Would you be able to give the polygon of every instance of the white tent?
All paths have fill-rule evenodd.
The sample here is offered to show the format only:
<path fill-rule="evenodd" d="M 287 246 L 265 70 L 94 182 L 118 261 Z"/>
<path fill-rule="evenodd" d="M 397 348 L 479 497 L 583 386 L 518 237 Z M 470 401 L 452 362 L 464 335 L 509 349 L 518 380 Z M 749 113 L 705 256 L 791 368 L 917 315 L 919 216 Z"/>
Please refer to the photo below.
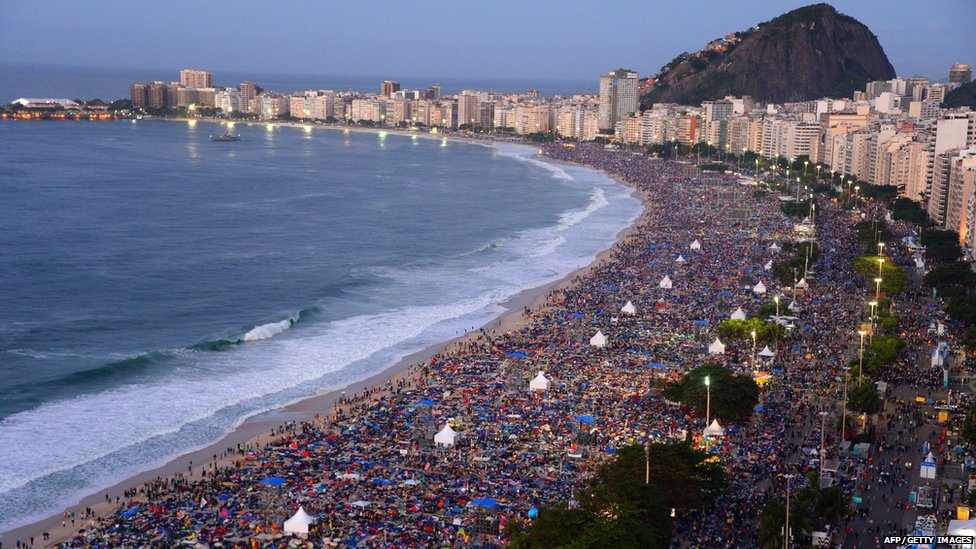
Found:
<path fill-rule="evenodd" d="M 634 315 L 636 312 L 636 308 L 631 301 L 627 301 L 625 305 L 621 308 L 621 312 L 625 313 L 629 315 Z"/>
<path fill-rule="evenodd" d="M 942 355 L 940 352 L 939 348 L 933 350 L 931 361 L 931 366 L 935 367 L 944 365 L 944 360 Z"/>
<path fill-rule="evenodd" d="M 547 391 L 549 384 L 549 380 L 544 376 L 543 372 L 540 371 L 534 379 L 530 381 L 529 385 L 529 389 L 533 391 Z"/>
<path fill-rule="evenodd" d="M 764 284 L 760 281 L 753 288 L 753 292 L 758 295 L 760 295 L 765 294 L 767 290 Z"/>
<path fill-rule="evenodd" d="M 950 520 L 948 527 L 947 535 L 952 536 L 976 536 L 976 519 L 970 519 L 968 520 Z"/>
<path fill-rule="evenodd" d="M 284 532 L 289 533 L 294 533 L 307 534 L 309 531 L 309 525 L 315 523 L 316 519 L 310 515 L 302 508 L 301 506 L 295 514 L 284 522 Z"/>
<path fill-rule="evenodd" d="M 925 478 L 934 479 L 936 475 L 936 468 L 937 464 L 933 455 L 930 451 L 924 460 L 921 463 L 921 467 L 920 471 L 921 475 L 921 478 Z"/>
<path fill-rule="evenodd" d="M 734 320 L 746 320 L 746 315 L 744 311 L 741 307 L 738 307 L 731 315 L 731 319 Z"/>
<path fill-rule="evenodd" d="M 696 238 L 690 245 L 690 249 L 693 250 L 700 250 L 701 248 L 701 243 Z"/>
<path fill-rule="evenodd" d="M 804 289 L 808 288 L 808 284 L 805 279 L 805 276 L 804 278 L 800 278 L 802 279 L 796 283 L 796 287 L 799 289 Z"/>
<path fill-rule="evenodd" d="M 716 418 L 704 431 L 704 435 L 710 437 L 723 437 L 725 434 L 725 429 L 721 426 Z"/>
<path fill-rule="evenodd" d="M 708 350 L 708 354 L 724 354 L 725 350 L 725 346 L 717 337 L 714 342 L 709 345 Z"/>
<path fill-rule="evenodd" d="M 791 301 L 789 305 L 788 304 L 788 308 L 790 311 L 794 311 L 798 310 L 798 307 L 795 301 Z"/>
<path fill-rule="evenodd" d="M 685 263 L 686 261 L 684 257 L 682 257 L 684 256 L 679 254 L 678 258 L 676 260 L 677 263 Z"/>
<path fill-rule="evenodd" d="M 920 269 L 920 270 L 925 268 L 925 263 L 923 259 L 921 258 L 915 258 L 915 265 L 916 269 Z"/>
<path fill-rule="evenodd" d="M 607 343 L 607 339 L 605 335 L 599 330 L 590 340 L 590 345 L 596 347 L 601 347 L 599 348 L 605 347 Z"/>
<path fill-rule="evenodd" d="M 773 252 L 779 252 L 781 249 L 782 248 L 775 243 L 774 243 L 770 245 L 768 249 Z"/>
<path fill-rule="evenodd" d="M 672 288 L 673 284 L 671 279 L 666 275 L 659 283 L 659 287 L 661 288 L 668 289 Z"/>
<path fill-rule="evenodd" d="M 775 356 L 775 353 L 766 345 L 758 354 L 759 356 L 766 357 L 771 357 Z"/>
<path fill-rule="evenodd" d="M 771 271 L 773 267 L 773 262 L 774 261 L 770 260 L 764 265 L 764 270 L 769 271 Z"/>
<path fill-rule="evenodd" d="M 441 431 L 434 435 L 434 443 L 438 446 L 450 446 L 454 445 L 457 432 L 452 429 L 447 423 Z"/>

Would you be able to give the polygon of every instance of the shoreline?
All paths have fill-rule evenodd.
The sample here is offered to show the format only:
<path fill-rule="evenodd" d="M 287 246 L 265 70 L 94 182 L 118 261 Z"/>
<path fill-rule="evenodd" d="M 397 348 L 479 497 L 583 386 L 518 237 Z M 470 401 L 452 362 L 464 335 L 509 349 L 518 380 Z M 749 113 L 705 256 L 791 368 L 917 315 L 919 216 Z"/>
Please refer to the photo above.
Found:
<path fill-rule="evenodd" d="M 370 390 L 382 391 L 401 380 L 409 381 L 416 368 L 435 356 L 454 352 L 485 334 L 502 334 L 520 329 L 529 322 L 524 311 L 543 308 L 552 293 L 571 286 L 578 280 L 609 259 L 617 246 L 628 239 L 648 215 L 649 198 L 647 194 L 621 178 L 589 166 L 556 160 L 537 154 L 531 158 L 557 165 L 562 164 L 594 170 L 616 183 L 628 188 L 631 196 L 641 201 L 642 211 L 630 224 L 616 233 L 613 243 L 601 251 L 587 264 L 568 273 L 560 279 L 525 290 L 498 304 L 506 310 L 482 326 L 451 339 L 404 356 L 394 364 L 366 378 L 344 387 L 307 397 L 277 409 L 256 414 L 247 418 L 231 432 L 205 447 L 182 454 L 157 467 L 130 476 L 108 487 L 86 495 L 76 504 L 64 507 L 66 513 L 75 513 L 73 518 L 55 514 L 5 532 L 0 532 L 0 542 L 25 541 L 33 537 L 38 547 L 50 547 L 68 539 L 83 528 L 88 528 L 93 520 L 83 518 L 86 508 L 91 508 L 96 518 L 107 516 L 116 511 L 120 502 L 127 500 L 125 493 L 158 478 L 187 477 L 189 463 L 193 464 L 189 479 L 201 478 L 200 473 L 212 468 L 231 465 L 241 456 L 226 450 L 239 447 L 259 449 L 280 437 L 280 433 L 273 435 L 286 422 L 319 421 L 330 416 L 337 407 L 350 407 L 349 403 L 338 405 L 342 395 L 354 396 Z M 388 130 L 404 136 L 414 135 L 433 139 L 442 138 L 470 144 L 487 145 L 497 142 L 508 143 L 533 148 L 532 144 L 509 141 L 499 141 L 370 128 L 348 128 L 284 122 L 272 123 L 283 127 L 335 129 L 375 133 Z M 197 120 L 220 124 L 225 121 L 206 119 L 165 119 L 171 121 Z M 50 534 L 49 540 L 41 540 L 44 532 Z M 268 123 L 249 122 L 255 126 Z"/>

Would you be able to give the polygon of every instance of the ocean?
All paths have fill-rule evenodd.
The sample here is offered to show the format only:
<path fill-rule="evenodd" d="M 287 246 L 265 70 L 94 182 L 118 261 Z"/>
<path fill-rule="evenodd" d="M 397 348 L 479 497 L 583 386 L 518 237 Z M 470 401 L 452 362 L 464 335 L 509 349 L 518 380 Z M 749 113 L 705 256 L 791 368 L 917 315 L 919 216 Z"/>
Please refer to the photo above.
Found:
<path fill-rule="evenodd" d="M 465 89 L 473 89 L 506 93 L 522 93 L 531 89 L 539 91 L 543 96 L 584 94 L 598 94 L 598 80 L 546 80 L 467 78 L 326 75 L 237 72 L 214 70 L 214 85 L 235 87 L 245 80 L 253 81 L 264 89 L 284 93 L 316 89 L 349 90 L 379 93 L 380 82 L 390 79 L 398 80 L 405 89 L 421 89 L 437 84 L 441 86 L 443 95 L 453 95 Z M 91 100 L 97 98 L 108 101 L 130 97 L 129 85 L 134 82 L 159 81 L 170 82 L 179 80 L 179 69 L 125 69 L 119 68 L 43 66 L 0 63 L 0 103 L 7 104 L 20 97 L 48 97 Z"/>
<path fill-rule="evenodd" d="M 418 136 L 236 124 L 241 142 L 215 144 L 208 139 L 226 128 L 209 122 L 105 121 L 0 121 L 0 375 L 0 532 L 58 512 L 87 495 L 219 439 L 249 417 L 374 375 L 406 356 L 485 324 L 504 311 L 499 304 L 525 290 L 555 281 L 589 262 L 638 216 L 642 207 L 631 191 L 592 169 L 536 161 L 531 147 L 503 144 L 488 146 Z"/>

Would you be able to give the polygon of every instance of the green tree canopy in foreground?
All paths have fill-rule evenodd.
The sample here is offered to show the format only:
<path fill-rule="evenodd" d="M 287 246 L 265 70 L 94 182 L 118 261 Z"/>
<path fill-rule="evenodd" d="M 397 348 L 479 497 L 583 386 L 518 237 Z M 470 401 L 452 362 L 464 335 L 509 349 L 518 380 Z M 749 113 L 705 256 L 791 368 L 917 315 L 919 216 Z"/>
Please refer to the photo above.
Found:
<path fill-rule="evenodd" d="M 512 521 L 506 531 L 511 540 L 509 547 L 518 549 L 535 548 L 577 548 L 582 549 L 607 547 L 663 549 L 669 547 L 673 529 L 671 508 L 684 509 L 700 506 L 725 489 L 725 469 L 711 454 L 695 450 L 685 443 L 650 444 L 648 460 L 644 446 L 634 445 L 620 449 L 615 459 L 602 465 L 587 487 L 575 495 L 580 506 L 573 509 L 561 505 L 541 509 L 533 525 L 523 528 L 521 521 Z M 650 463 L 650 483 L 646 483 L 646 466 Z"/>

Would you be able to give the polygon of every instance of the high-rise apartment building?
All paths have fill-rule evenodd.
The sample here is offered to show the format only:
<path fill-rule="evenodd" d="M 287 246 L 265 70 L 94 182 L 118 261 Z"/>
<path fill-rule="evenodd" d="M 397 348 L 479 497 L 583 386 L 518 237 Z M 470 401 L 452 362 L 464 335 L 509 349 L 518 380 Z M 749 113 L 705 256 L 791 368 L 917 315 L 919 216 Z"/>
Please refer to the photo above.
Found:
<path fill-rule="evenodd" d="M 639 107 L 638 92 L 639 74 L 631 70 L 621 68 L 600 77 L 600 102 L 598 114 L 599 120 L 599 128 L 601 133 L 613 133 L 617 123 L 625 118 L 630 114 L 637 112 Z"/>
<path fill-rule="evenodd" d="M 239 86 L 239 95 L 240 111 L 244 113 L 249 113 L 257 111 L 255 101 L 260 89 L 254 82 L 248 81 L 242 81 Z"/>
<path fill-rule="evenodd" d="M 948 83 L 953 84 L 966 84 L 972 82 L 972 67 L 967 64 L 955 64 L 950 69 L 948 75 Z"/>
<path fill-rule="evenodd" d="M 386 80 L 381 83 L 380 95 L 385 97 L 390 98 L 397 92 L 401 89 L 400 85 L 398 82 L 390 80 Z"/>
<path fill-rule="evenodd" d="M 189 88 L 209 88 L 213 87 L 213 78 L 211 73 L 203 70 L 185 69 L 180 71 L 180 84 Z"/>

